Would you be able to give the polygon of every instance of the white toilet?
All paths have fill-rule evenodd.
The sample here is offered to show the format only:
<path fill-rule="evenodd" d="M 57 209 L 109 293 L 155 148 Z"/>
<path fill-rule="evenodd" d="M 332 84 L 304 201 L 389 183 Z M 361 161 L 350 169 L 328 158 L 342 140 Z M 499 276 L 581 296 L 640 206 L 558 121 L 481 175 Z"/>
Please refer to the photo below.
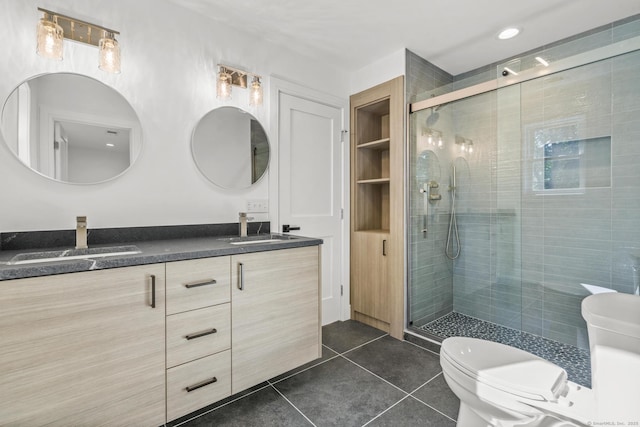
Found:
<path fill-rule="evenodd" d="M 461 401 L 457 426 L 462 427 L 506 426 L 540 426 L 629 425 L 638 425 L 640 418 L 640 297 L 626 294 L 608 293 L 589 296 L 582 301 L 582 313 L 587 323 L 591 353 L 592 389 L 581 386 L 567 380 L 567 374 L 562 368 L 527 352 L 502 344 L 473 338 L 459 337 L 448 338 L 443 341 L 440 353 L 440 360 L 445 380 Z"/>

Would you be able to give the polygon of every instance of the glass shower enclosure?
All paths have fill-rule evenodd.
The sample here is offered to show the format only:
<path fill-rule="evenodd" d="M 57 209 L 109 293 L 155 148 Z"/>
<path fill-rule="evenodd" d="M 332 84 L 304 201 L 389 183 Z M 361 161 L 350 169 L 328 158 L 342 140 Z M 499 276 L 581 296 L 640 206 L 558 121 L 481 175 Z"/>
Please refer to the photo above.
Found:
<path fill-rule="evenodd" d="M 454 335 L 468 335 L 475 319 L 584 349 L 588 348 L 587 328 L 580 311 L 582 299 L 592 293 L 613 291 L 638 294 L 640 262 L 640 71 L 640 51 L 631 49 L 624 53 L 611 53 L 598 60 L 567 59 L 550 72 L 541 64 L 509 64 L 510 71 L 518 66 L 516 76 L 499 69 L 493 90 L 463 90 L 412 105 L 408 133 L 408 331 L 437 340 Z"/>

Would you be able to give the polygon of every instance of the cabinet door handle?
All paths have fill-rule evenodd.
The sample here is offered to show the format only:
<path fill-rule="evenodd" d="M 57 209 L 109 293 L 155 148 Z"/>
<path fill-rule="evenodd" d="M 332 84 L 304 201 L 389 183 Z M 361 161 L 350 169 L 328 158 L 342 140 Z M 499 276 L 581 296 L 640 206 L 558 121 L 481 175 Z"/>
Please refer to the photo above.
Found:
<path fill-rule="evenodd" d="M 189 340 L 209 335 L 217 333 L 217 329 L 213 328 L 212 329 L 192 334 L 188 335 L 185 336 L 185 339 Z"/>
<path fill-rule="evenodd" d="M 240 291 L 244 290 L 244 278 L 243 267 L 243 263 L 238 263 L 238 282 L 237 286 Z"/>
<path fill-rule="evenodd" d="M 155 275 L 151 275 L 151 308 L 155 308 L 156 306 L 156 277 Z"/>
<path fill-rule="evenodd" d="M 189 392 L 196 390 L 203 387 L 217 382 L 217 378 L 213 376 L 213 378 L 208 379 L 199 383 L 189 386 L 186 387 L 186 391 Z"/>
<path fill-rule="evenodd" d="M 387 241 L 385 238 L 382 243 L 382 255 L 385 256 L 387 255 L 386 245 Z"/>
<path fill-rule="evenodd" d="M 212 285 L 214 285 L 218 282 L 214 279 L 213 279 L 209 281 L 201 282 L 187 284 L 183 285 L 187 288 L 193 288 L 198 287 Z"/>

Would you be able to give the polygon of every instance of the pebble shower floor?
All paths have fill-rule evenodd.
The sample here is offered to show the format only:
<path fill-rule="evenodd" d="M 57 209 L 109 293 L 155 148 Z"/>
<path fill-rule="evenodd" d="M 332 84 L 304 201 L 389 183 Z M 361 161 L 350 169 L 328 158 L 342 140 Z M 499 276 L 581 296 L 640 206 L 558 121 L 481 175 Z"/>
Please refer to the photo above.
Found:
<path fill-rule="evenodd" d="M 543 358 L 567 370 L 569 380 L 586 387 L 591 387 L 590 356 L 588 351 L 566 344 L 561 343 L 545 338 L 464 315 L 456 312 L 452 312 L 420 327 L 419 329 L 433 335 L 443 338 L 459 336 L 478 338 L 501 343 L 521 349 Z"/>

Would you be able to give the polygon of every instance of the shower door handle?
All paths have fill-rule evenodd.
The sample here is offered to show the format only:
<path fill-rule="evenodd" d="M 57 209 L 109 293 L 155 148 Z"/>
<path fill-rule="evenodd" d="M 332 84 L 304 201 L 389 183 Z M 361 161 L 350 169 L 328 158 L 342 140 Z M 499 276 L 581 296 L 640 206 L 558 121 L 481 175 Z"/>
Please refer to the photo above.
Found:
<path fill-rule="evenodd" d="M 385 256 L 387 255 L 386 245 L 387 241 L 385 238 L 382 242 L 382 255 Z"/>

